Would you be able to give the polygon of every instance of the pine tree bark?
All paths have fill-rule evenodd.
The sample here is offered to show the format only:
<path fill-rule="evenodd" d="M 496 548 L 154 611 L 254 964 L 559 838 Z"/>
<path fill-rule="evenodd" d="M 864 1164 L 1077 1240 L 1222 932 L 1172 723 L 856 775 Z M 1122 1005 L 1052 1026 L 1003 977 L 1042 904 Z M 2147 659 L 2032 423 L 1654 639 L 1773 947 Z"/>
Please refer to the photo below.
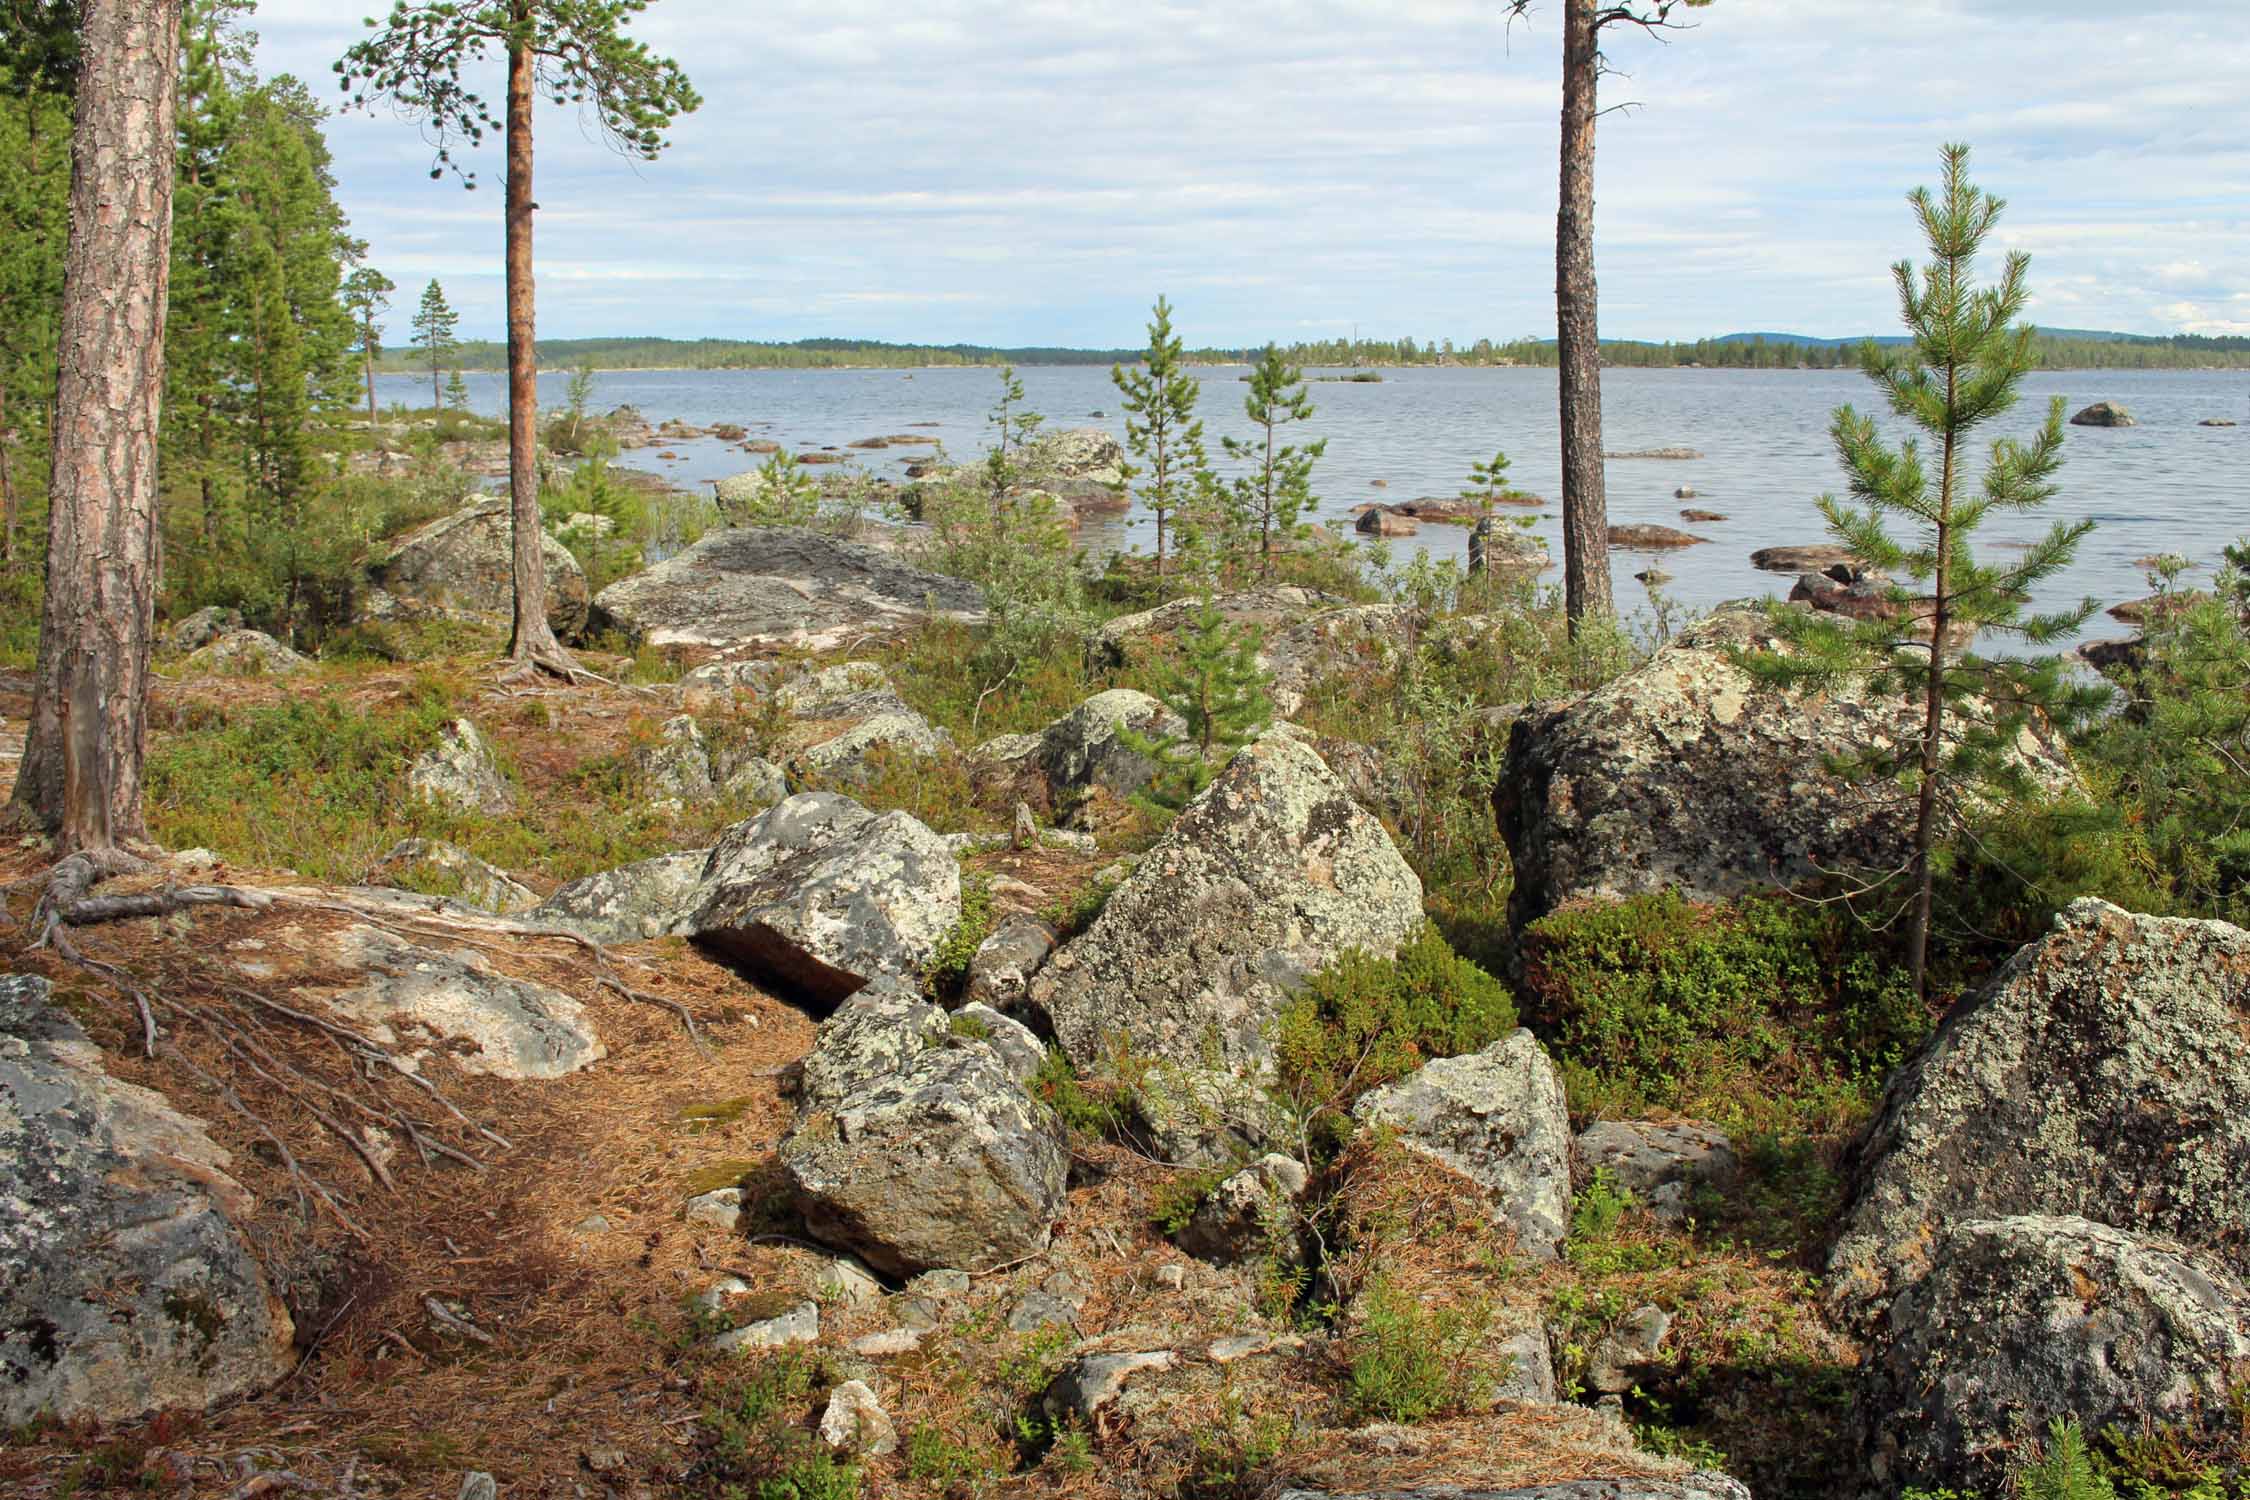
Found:
<path fill-rule="evenodd" d="M 58 830 L 59 853 L 115 848 L 119 840 L 143 837 L 142 768 L 157 568 L 156 475 L 168 291 L 181 0 L 84 0 L 72 160 L 71 217 L 66 251 L 48 536 L 48 572 L 32 718 L 14 798 L 45 826 Z"/>
<path fill-rule="evenodd" d="M 534 57 L 526 38 L 511 41 L 506 119 L 506 279 L 510 413 L 510 466 L 513 557 L 513 622 L 509 658 L 517 669 L 545 669 L 574 679 L 580 670 L 556 638 L 548 621 L 537 467 L 537 405 L 533 260 L 533 149 Z M 528 0 L 514 0 L 520 38 L 528 29 Z"/>
<path fill-rule="evenodd" d="M 0 527 L 4 527 L 4 534 L 0 534 L 0 562 L 12 567 L 16 560 L 16 540 L 20 517 L 20 505 L 12 475 L 13 451 L 16 444 L 16 435 L 9 425 L 6 407 L 7 389 L 4 369 L 0 369 Z"/>
<path fill-rule="evenodd" d="M 1585 618 L 1615 612 L 1608 555 L 1598 322 L 1598 296 L 1593 259 L 1594 219 L 1593 181 L 1600 59 L 1598 0 L 1565 0 L 1565 9 L 1556 285 L 1563 482 L 1562 505 L 1566 614 L 1573 634 Z"/>

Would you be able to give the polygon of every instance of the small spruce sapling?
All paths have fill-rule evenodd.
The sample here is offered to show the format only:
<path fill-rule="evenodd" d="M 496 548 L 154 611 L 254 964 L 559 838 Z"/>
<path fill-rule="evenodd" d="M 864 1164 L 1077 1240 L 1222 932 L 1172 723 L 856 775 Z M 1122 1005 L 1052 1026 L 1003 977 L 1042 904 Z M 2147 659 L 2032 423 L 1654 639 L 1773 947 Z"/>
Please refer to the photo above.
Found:
<path fill-rule="evenodd" d="M 1202 388 L 1186 366 L 1183 341 L 1172 331 L 1170 303 L 1159 296 L 1148 327 L 1149 342 L 1140 370 L 1113 365 L 1112 376 L 1126 414 L 1127 446 L 1140 462 L 1124 466 L 1125 478 L 1147 477 L 1138 496 L 1156 522 L 1156 573 L 1161 579 L 1167 572 L 1176 518 L 1211 489 L 1202 423 L 1193 416 Z"/>
<path fill-rule="evenodd" d="M 470 407 L 470 396 L 462 371 L 456 367 L 449 377 L 445 392 L 445 409 L 451 412 L 466 413 Z"/>
<path fill-rule="evenodd" d="M 1314 411 L 1301 369 L 1288 362 L 1270 342 L 1253 368 L 1244 410 L 1259 432 L 1252 440 L 1221 438 L 1228 457 L 1257 466 L 1233 482 L 1233 511 L 1257 534 L 1260 577 L 1270 576 L 1275 541 L 1293 538 L 1300 531 L 1300 519 L 1313 505 L 1310 478 L 1313 465 L 1325 453 L 1325 439 L 1300 446 L 1278 442 L 1278 430 L 1310 419 Z"/>
<path fill-rule="evenodd" d="M 2009 565 L 1982 564 L 1969 547 L 1978 527 L 1995 512 L 2036 512 L 2054 495 L 2064 439 L 2061 397 L 2028 442 L 2003 437 L 1993 442 L 1980 490 L 1961 472 L 1970 435 L 2011 410 L 2036 359 L 2031 328 L 2016 323 L 2028 300 L 2026 254 L 2011 252 L 1996 286 L 1973 284 L 1974 263 L 2005 205 L 1969 182 L 1967 146 L 1945 147 L 1942 197 L 1919 188 L 1910 199 L 1933 258 L 1920 272 L 1903 260 L 1893 270 L 1909 342 L 1896 348 L 1864 345 L 1861 365 L 1896 415 L 1928 436 L 1934 454 L 1913 436 L 1894 449 L 1881 440 L 1874 419 L 1846 406 L 1834 413 L 1831 434 L 1859 509 L 1826 495 L 1817 502 L 1833 536 L 1877 570 L 1906 574 L 1931 589 L 1926 600 L 1892 587 L 1889 619 L 1860 619 L 1775 607 L 1771 619 L 1789 651 L 1745 653 L 1745 668 L 1772 685 L 1818 689 L 1863 680 L 1876 692 L 1903 692 L 1921 707 L 1922 725 L 1896 744 L 1865 746 L 1837 759 L 1837 768 L 1862 780 L 1896 780 L 1914 791 L 1913 858 L 1900 872 L 1911 880 L 1910 965 L 1917 992 L 1925 993 L 1939 825 L 1969 801 L 2028 800 L 2037 794 L 2013 747 L 2035 721 L 2072 724 L 2099 706 L 2103 693 L 2068 679 L 2054 656 L 1993 660 L 1955 649 L 1955 637 L 2005 631 L 2038 648 L 2063 641 L 2095 610 L 2093 599 L 2050 615 L 2025 613 L 2032 588 L 2066 568 L 2092 522 L 2059 523 Z M 1912 529 L 1910 541 L 1895 540 L 1885 524 L 1894 517 Z"/>
<path fill-rule="evenodd" d="M 1472 462 L 1468 487 L 1461 492 L 1462 498 L 1477 502 L 1485 513 L 1490 514 L 1498 505 L 1527 503 L 1534 499 L 1513 487 L 1506 477 L 1511 462 L 1504 451 L 1497 451 L 1489 462 Z"/>
<path fill-rule="evenodd" d="M 1207 592 L 1179 642 L 1179 657 L 1165 666 L 1156 694 L 1184 723 L 1180 734 L 1145 735 L 1122 727 L 1119 738 L 1130 749 L 1155 761 L 1158 768 L 1147 789 L 1135 799 L 1160 818 L 1177 812 L 1205 788 L 1236 752 L 1256 738 L 1272 719 L 1272 705 L 1266 689 L 1267 675 L 1258 659 L 1259 639 L 1254 631 L 1230 623 Z"/>

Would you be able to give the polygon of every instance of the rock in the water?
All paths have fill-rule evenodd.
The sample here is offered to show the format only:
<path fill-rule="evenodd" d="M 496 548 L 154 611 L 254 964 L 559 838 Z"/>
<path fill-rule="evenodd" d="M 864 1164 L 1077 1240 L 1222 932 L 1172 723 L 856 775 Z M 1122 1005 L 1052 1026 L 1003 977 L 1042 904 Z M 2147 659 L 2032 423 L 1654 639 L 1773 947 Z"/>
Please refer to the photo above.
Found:
<path fill-rule="evenodd" d="M 1611 546 L 1634 551 L 1675 549 L 1706 543 L 1708 539 L 1663 525 L 1642 523 L 1612 526 L 1608 528 L 1608 541 Z"/>
<path fill-rule="evenodd" d="M 1562 1083 L 1546 1053 L 1529 1030 L 1520 1029 L 1477 1054 L 1431 1061 L 1409 1077 L 1364 1095 L 1353 1110 L 1358 1120 L 1396 1130 L 1401 1143 L 1468 1177 L 1485 1190 L 1499 1219 L 1515 1232 L 1520 1249 L 1538 1258 L 1554 1259 L 1568 1229 L 1572 1188 L 1570 1130 Z"/>
<path fill-rule="evenodd" d="M 984 619 L 982 592 L 971 584 L 908 566 L 884 550 L 799 528 L 749 527 L 713 532 L 681 554 L 644 573 L 609 585 L 594 602 L 595 622 L 651 644 L 728 646 L 755 642 L 827 649 L 864 634 L 913 626 L 936 616 L 974 622 Z"/>
<path fill-rule="evenodd" d="M 188 656 L 183 666 L 189 671 L 228 676 L 285 676 L 309 670 L 313 665 L 312 661 L 263 632 L 239 629 L 221 635 Z"/>
<path fill-rule="evenodd" d="M 1839 566 L 1856 570 L 1862 566 L 1860 559 L 1846 547 L 1833 544 L 1811 544 L 1800 546 L 1779 546 L 1760 549 L 1751 554 L 1750 561 L 1753 567 L 1766 571 L 1785 573 L 1821 572 Z"/>
<path fill-rule="evenodd" d="M 2240 1369 L 2250 1357 L 2250 1292 L 2220 1258 L 2159 1237 L 2140 1237 L 2077 1217 L 2014 1216 L 1965 1220 L 1945 1230 L 1918 1256 L 1928 1270 L 1893 1300 L 1862 1368 L 1858 1421 L 1866 1470 L 1889 1493 L 1903 1487 L 1952 1487 L 1971 1494 L 2010 1493 L 2009 1450 L 2024 1435 L 2043 1437 L 2053 1419 L 2074 1419 L 2089 1436 L 2116 1422 L 2137 1433 L 2152 1425 L 2205 1435 L 2225 1417 Z"/>
<path fill-rule="evenodd" d="M 1303 1164 L 1288 1156 L 1272 1153 L 1222 1181 L 1207 1195 L 1175 1239 L 1183 1250 L 1204 1259 L 1226 1265 L 1268 1256 L 1281 1265 L 1294 1265 L 1302 1259 L 1299 1205 L 1309 1187 L 1309 1175 Z"/>
<path fill-rule="evenodd" d="M 513 531 L 509 500 L 481 500 L 408 533 L 369 566 L 375 586 L 416 612 L 507 621 L 514 606 Z M 585 628 L 588 612 L 588 586 L 583 572 L 568 549 L 542 531 L 540 542 L 547 591 L 549 624 L 560 638 L 569 639 Z"/>
<path fill-rule="evenodd" d="M 373 1028 L 378 1039 L 407 1045 L 426 1035 L 463 1071 L 513 1080 L 548 1079 L 575 1073 L 608 1055 L 579 1001 L 549 986 L 500 974 L 483 951 L 467 946 L 452 950 L 412 945 L 378 928 L 358 925 L 318 937 L 316 946 L 331 970 L 357 982 L 300 989 L 299 994 L 318 994 L 334 1011 Z M 301 948 L 309 945 L 293 931 L 284 939 Z"/>
<path fill-rule="evenodd" d="M 1006 1015 L 1021 1009 L 1029 995 L 1031 981 L 1055 950 L 1057 940 L 1053 929 L 1036 916 L 1019 913 L 1001 919 L 973 954 L 967 972 L 966 995 L 970 1000 L 983 1003 Z"/>
<path fill-rule="evenodd" d="M 2199 421 L 2198 426 L 2210 428 L 2233 428 L 2239 424 L 2233 419 L 2223 418 L 2207 418 Z"/>
<path fill-rule="evenodd" d="M 162 640 L 162 649 L 165 655 L 182 656 L 198 650 L 225 635 L 243 628 L 244 620 L 240 609 L 206 605 L 177 621 L 165 633 Z"/>
<path fill-rule="evenodd" d="M 1574 1146 L 1579 1181 L 1591 1181 L 1597 1172 L 1607 1171 L 1611 1181 L 1660 1222 L 1677 1225 L 1692 1216 L 1698 1192 L 1729 1193 L 1738 1184 L 1741 1162 L 1727 1135 L 1717 1127 L 1697 1120 L 1668 1123 L 1598 1122 L 1579 1135 Z"/>
<path fill-rule="evenodd" d="M 2241 1038 L 2250 1007 L 2250 934 L 2222 922 L 2138 916 L 2088 898 L 2065 909 L 2049 936 L 2020 950 L 1978 997 L 1954 1009 L 1924 1052 L 1892 1078 L 1883 1107 L 1857 1151 L 1857 1197 L 1830 1263 L 1831 1283 L 1846 1301 L 1865 1302 L 1918 1272 L 1948 1221 L 2021 1215 L 2078 1215 L 2136 1233 L 2161 1233 L 2218 1252 L 2239 1270 L 2250 1270 L 2250 1055 Z"/>
<path fill-rule="evenodd" d="M 2136 419 L 2120 404 L 2109 401 L 2101 401 L 2085 407 L 2070 418 L 2071 426 L 2117 428 L 2137 425 Z"/>
<path fill-rule="evenodd" d="M 942 839 L 903 811 L 879 816 L 837 793 L 803 793 L 728 831 L 710 855 L 691 932 L 700 945 L 818 1003 L 838 1003 L 877 975 L 917 975 L 961 915 L 960 865 Z"/>
<path fill-rule="evenodd" d="M 494 866 L 446 841 L 415 838 L 402 841 L 383 856 L 372 872 L 393 884 L 419 892 L 447 897 L 498 914 L 520 914 L 539 904 L 539 896 Z"/>
<path fill-rule="evenodd" d="M 220 1401 L 257 1392 L 287 1374 L 293 1361 L 291 1319 L 238 1230 L 254 1207 L 248 1194 L 229 1174 L 231 1159 L 198 1121 L 180 1114 L 160 1095 L 109 1076 L 99 1050 L 53 1000 L 44 979 L 0 976 L 0 1347 L 0 1423 L 17 1428 L 42 1417 L 122 1423 L 160 1409 L 202 1410 Z"/>
<path fill-rule="evenodd" d="M 1604 460 L 1696 461 L 1705 457 L 1702 452 L 1691 447 L 1681 446 L 1671 446 L 1631 450 L 1604 452 Z"/>
<path fill-rule="evenodd" d="M 624 943 L 684 933 L 691 906 L 709 861 L 709 850 L 690 850 L 655 857 L 620 869 L 582 878 L 561 888 L 532 911 L 533 920 L 573 930 L 598 943 Z"/>
<path fill-rule="evenodd" d="M 1059 1043 L 1081 1070 L 1100 1070 L 1121 1040 L 1134 1056 L 1177 1069 L 1262 1080 L 1272 1068 L 1271 1023 L 1294 988 L 1350 947 L 1378 955 L 1392 954 L 1422 921 L 1420 882 L 1382 829 L 1311 749 L 1293 738 L 1273 734 L 1245 748 L 1178 817 L 1085 933 L 1056 953 L 1032 983 L 1032 1004 L 1048 1016 Z"/>
<path fill-rule="evenodd" d="M 1364 511 L 1357 518 L 1354 529 L 1363 535 L 1383 537 L 1404 537 L 1418 534 L 1419 524 L 1417 520 L 1392 508 L 1377 506 Z"/>
<path fill-rule="evenodd" d="M 513 795 L 488 745 L 473 723 L 464 718 L 451 721 L 441 732 L 439 744 L 418 758 L 408 770 L 409 791 L 424 801 L 464 814 L 503 815 L 513 808 Z"/>
<path fill-rule="evenodd" d="M 1008 1073 L 993 1046 L 953 1034 L 942 1012 L 913 1000 L 901 985 L 885 983 L 874 996 L 852 999 L 826 1021 L 806 1066 L 798 1120 L 779 1151 L 811 1233 L 825 1243 L 850 1251 L 878 1270 L 899 1277 L 939 1268 L 992 1269 L 1044 1249 L 1062 1205 L 1068 1160 L 1056 1121 Z"/>
<path fill-rule="evenodd" d="M 1838 869 L 1892 870 L 1910 854 L 1912 806 L 1906 795 L 1878 783 L 1850 783 L 1829 773 L 1825 758 L 1835 751 L 1907 739 L 1919 730 L 1921 706 L 1858 683 L 1802 695 L 1759 684 L 1732 658 L 1735 649 L 1789 650 L 1760 610 L 1725 611 L 1688 630 L 1639 669 L 1586 695 L 1529 711 L 1516 722 L 1495 794 L 1499 823 L 1516 868 L 1510 911 L 1518 930 L 1574 898 L 1613 899 L 1674 888 L 1691 900 L 1728 900 L 1756 889 L 1810 879 Z M 2061 749 L 2026 729 L 2009 753 L 2037 785 L 2057 791 L 2072 784 L 2072 771 Z"/>

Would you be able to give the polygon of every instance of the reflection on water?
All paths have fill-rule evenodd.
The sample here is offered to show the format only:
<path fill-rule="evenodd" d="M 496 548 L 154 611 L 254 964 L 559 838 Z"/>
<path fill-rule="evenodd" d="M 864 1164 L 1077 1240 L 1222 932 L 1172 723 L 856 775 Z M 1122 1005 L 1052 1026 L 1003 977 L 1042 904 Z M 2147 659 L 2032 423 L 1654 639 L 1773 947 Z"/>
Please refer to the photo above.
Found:
<path fill-rule="evenodd" d="M 1785 592 L 1792 580 L 1751 569 L 1747 556 L 1759 547 L 1824 540 L 1812 497 L 1843 484 L 1826 434 L 1832 409 L 1847 402 L 1870 406 L 1873 388 L 1852 372 L 1613 370 L 1605 373 L 1605 446 L 1612 451 L 1687 446 L 1705 455 L 1696 461 L 1613 461 L 1608 469 L 1611 522 L 1682 525 L 1710 544 L 1663 555 L 1667 595 L 1696 610 L 1744 595 Z M 2223 544 L 2250 532 L 2250 428 L 2198 427 L 2201 418 L 2244 418 L 2250 380 L 2239 372 L 2092 372 L 2034 374 L 2022 407 L 1990 437 L 2029 432 L 2051 396 L 2064 395 L 2071 410 L 2103 398 L 2122 402 L 2141 422 L 2131 429 L 2070 428 L 2059 497 L 2039 520 L 1995 517 L 1983 534 L 1992 547 L 2025 544 L 2056 518 L 2098 521 L 2073 570 L 2050 586 L 2047 607 L 2088 593 L 2109 604 L 2148 592 L 2140 558 L 2169 551 L 2211 565 Z M 1436 368 L 1386 371 L 1382 384 L 1316 383 L 1308 434 L 1329 441 L 1316 475 L 1317 519 L 1345 532 L 1353 505 L 1457 493 L 1473 462 L 1507 450 L 1518 486 L 1552 497 L 1559 493 L 1560 456 L 1553 371 Z M 596 407 L 635 404 L 653 421 L 733 422 L 794 449 L 843 445 L 868 436 L 920 429 L 939 437 L 956 460 L 980 451 L 999 377 L 989 368 L 914 371 L 626 371 L 597 377 Z M 1054 427 L 1124 428 L 1106 367 L 1023 369 L 1029 404 Z M 715 439 L 636 451 L 622 460 L 690 489 L 761 462 Z M 1239 368 L 1207 368 L 1202 407 L 1214 456 L 1222 434 L 1248 436 Z M 1392 548 L 1464 553 L 1464 529 L 1430 524 Z M 1649 566 L 1647 554 L 1615 553 L 1619 605 L 1629 611 L 1644 594 L 1632 575 Z M 865 470 L 894 479 L 927 448 L 853 453 Z M 1089 543 L 1150 546 L 1151 529 L 1138 517 L 1084 536 Z M 506 394 L 499 375 L 467 376 L 476 409 L 496 415 Z M 425 385 L 412 376 L 379 379 L 383 401 L 417 401 Z M 542 375 L 541 402 L 560 405 L 568 375 Z M 1682 506 L 1723 513 L 1723 522 L 1683 523 Z M 1551 507 L 1537 527 L 1559 551 L 1559 531 Z M 2098 615 L 2089 636 L 2123 633 Z"/>

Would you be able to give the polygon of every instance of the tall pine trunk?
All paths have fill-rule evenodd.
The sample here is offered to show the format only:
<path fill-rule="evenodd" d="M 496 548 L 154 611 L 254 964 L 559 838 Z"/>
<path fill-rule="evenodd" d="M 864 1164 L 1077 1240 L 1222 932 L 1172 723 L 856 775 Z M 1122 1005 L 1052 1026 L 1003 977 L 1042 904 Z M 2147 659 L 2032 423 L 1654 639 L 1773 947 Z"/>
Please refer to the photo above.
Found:
<path fill-rule="evenodd" d="M 536 453 L 537 413 L 533 252 L 533 150 L 534 56 L 525 39 L 511 42 L 506 121 L 506 270 L 513 561 L 513 622 L 509 657 L 515 663 L 573 675 L 577 669 L 556 638 L 548 621 Z M 516 0 L 518 24 L 524 24 L 526 0 Z"/>
<path fill-rule="evenodd" d="M 9 425 L 6 406 L 8 368 L 12 360 L 0 359 L 0 525 L 4 525 L 4 536 L 0 536 L 0 561 L 12 567 L 16 560 L 16 540 L 20 517 L 20 506 L 11 471 L 16 437 Z"/>
<path fill-rule="evenodd" d="M 370 441 L 374 442 L 377 420 L 377 404 L 375 380 L 375 354 L 373 329 L 371 323 L 363 328 L 363 356 L 367 401 Z"/>
<path fill-rule="evenodd" d="M 157 567 L 156 467 L 168 292 L 181 0 L 84 0 L 72 162 L 71 211 L 59 334 L 60 356 L 50 489 L 48 569 L 33 712 L 14 800 L 59 834 L 59 852 L 107 848 L 144 834 L 142 767 Z"/>
<path fill-rule="evenodd" d="M 1593 178 L 1597 115 L 1599 0 L 1566 0 L 1565 9 L 1556 285 L 1563 483 L 1562 504 L 1566 614 L 1573 632 L 1588 617 L 1614 612 L 1608 553 L 1598 325 L 1598 299 L 1593 256 Z"/>

